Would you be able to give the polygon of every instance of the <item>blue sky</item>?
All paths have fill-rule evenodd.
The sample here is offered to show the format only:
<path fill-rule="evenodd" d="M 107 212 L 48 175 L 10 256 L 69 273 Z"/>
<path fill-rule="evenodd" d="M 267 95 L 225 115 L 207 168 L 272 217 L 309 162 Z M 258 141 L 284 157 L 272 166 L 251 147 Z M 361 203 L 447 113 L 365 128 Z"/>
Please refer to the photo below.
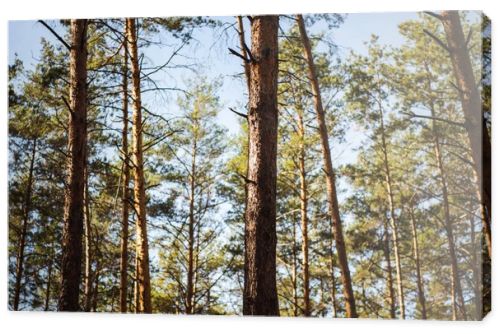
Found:
<path fill-rule="evenodd" d="M 220 38 L 210 29 L 201 29 L 195 34 L 196 42 L 183 50 L 183 56 L 176 59 L 175 64 L 184 64 L 197 62 L 204 65 L 195 65 L 196 70 L 211 77 L 222 77 L 224 83 L 219 94 L 224 107 L 219 116 L 222 124 L 227 127 L 230 133 L 235 133 L 238 129 L 237 117 L 229 111 L 228 107 L 242 108 L 246 99 L 243 93 L 245 89 L 244 83 L 234 75 L 242 71 L 241 61 L 227 52 L 227 47 L 237 48 L 238 42 L 233 29 L 228 30 L 229 39 Z M 364 42 L 370 39 L 371 34 L 380 35 L 380 42 L 395 46 L 400 44 L 402 40 L 398 32 L 398 25 L 402 22 L 416 17 L 416 13 L 376 13 L 348 14 L 343 26 L 328 33 L 333 40 L 340 46 L 339 51 L 341 57 L 345 57 L 351 50 L 360 53 L 364 53 L 366 49 Z M 55 43 L 59 43 L 45 27 L 35 21 L 10 21 L 9 26 L 9 64 L 13 61 L 15 53 L 22 60 L 27 68 L 36 63 L 36 59 L 39 54 L 41 37 L 46 38 Z M 176 94 L 146 94 L 143 100 L 148 106 L 162 113 L 171 114 L 176 108 Z M 173 69 L 159 74 L 154 78 L 159 82 L 159 86 L 168 87 L 183 86 L 186 79 L 194 74 L 190 71 Z M 156 65 L 161 64 L 169 57 L 174 45 L 163 47 L 151 47 L 143 51 L 151 63 Z M 224 22 L 233 23 L 235 18 L 229 17 L 220 17 Z M 48 22 L 60 32 L 61 28 L 56 22 Z M 312 28 L 312 32 L 317 32 L 322 28 L 319 24 Z M 172 41 L 163 40 L 167 45 Z"/>

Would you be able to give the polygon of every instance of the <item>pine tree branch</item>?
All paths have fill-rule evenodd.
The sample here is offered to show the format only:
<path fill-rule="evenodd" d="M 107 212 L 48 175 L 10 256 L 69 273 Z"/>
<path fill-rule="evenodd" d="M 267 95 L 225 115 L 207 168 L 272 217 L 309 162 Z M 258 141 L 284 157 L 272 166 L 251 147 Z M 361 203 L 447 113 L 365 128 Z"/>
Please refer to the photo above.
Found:
<path fill-rule="evenodd" d="M 248 120 L 248 115 L 241 113 L 237 111 L 233 108 L 230 108 L 228 109 L 237 115 Z"/>
<path fill-rule="evenodd" d="M 450 48 L 449 50 L 448 46 L 437 37 L 429 31 L 427 29 L 423 29 L 424 33 L 428 35 L 430 37 L 439 45 L 449 53 L 451 53 Z"/>
<path fill-rule="evenodd" d="M 42 20 L 38 20 L 39 24 L 40 23 L 48 29 L 70 52 L 71 48 L 70 45 L 58 34 L 56 33 L 54 29 L 47 24 L 47 23 Z"/>

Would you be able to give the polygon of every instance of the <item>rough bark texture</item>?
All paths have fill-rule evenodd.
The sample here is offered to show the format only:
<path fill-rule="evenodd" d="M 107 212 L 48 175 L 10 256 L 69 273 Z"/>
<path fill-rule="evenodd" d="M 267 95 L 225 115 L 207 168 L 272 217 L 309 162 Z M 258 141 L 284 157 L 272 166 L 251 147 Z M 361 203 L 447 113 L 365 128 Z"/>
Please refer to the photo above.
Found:
<path fill-rule="evenodd" d="M 297 15 L 297 20 L 301 38 L 304 48 L 304 54 L 308 67 L 308 74 L 311 86 L 315 109 L 317 114 L 322 147 L 324 164 L 326 175 L 328 199 L 329 199 L 329 210 L 331 218 L 333 221 L 334 230 L 333 232 L 335 239 L 341 273 L 341 278 L 344 289 L 344 293 L 346 308 L 346 316 L 350 318 L 357 318 L 355 302 L 347 256 L 339 210 L 335 180 L 335 174 L 332 162 L 327 130 L 319 85 L 317 78 L 315 66 L 310 43 L 305 27 L 304 21 L 302 15 Z"/>
<path fill-rule="evenodd" d="M 461 103 L 465 118 L 465 125 L 470 143 L 475 171 L 477 175 L 478 187 L 481 194 L 481 200 L 483 220 L 483 232 L 485 235 L 489 256 L 491 257 L 491 142 L 482 111 L 481 97 L 476 82 L 474 75 L 466 41 L 464 35 L 458 11 L 443 11 L 441 14 L 441 19 L 446 34 L 447 44 L 455 77 Z"/>
<path fill-rule="evenodd" d="M 243 310 L 244 315 L 279 315 L 279 310 L 276 283 L 276 226 L 277 130 L 278 121 L 277 98 L 278 50 L 278 16 L 256 16 L 252 18 L 251 31 L 252 41 L 251 52 L 254 60 L 250 65 L 250 90 L 248 119 L 249 123 L 249 158 L 247 203 L 245 229 L 245 276 Z"/>
<path fill-rule="evenodd" d="M 68 167 L 67 186 L 65 196 L 63 236 L 62 240 L 61 287 L 58 307 L 60 311 L 79 311 L 79 292 L 81 277 L 82 249 L 83 218 L 84 202 L 84 174 L 87 139 L 87 38 L 87 20 L 71 20 L 70 26 L 71 36 L 70 65 L 70 113 L 68 129 Z"/>
<path fill-rule="evenodd" d="M 21 285 L 24 269 L 24 253 L 26 245 L 26 239 L 31 209 L 33 182 L 34 166 L 37 149 L 37 141 L 36 137 L 33 141 L 29 167 L 27 185 L 23 209 L 23 219 L 18 245 L 18 250 L 16 258 L 16 273 L 14 293 L 13 308 L 16 312 L 19 308 Z"/>
<path fill-rule="evenodd" d="M 417 228 L 414 214 L 413 203 L 410 203 L 410 213 L 412 233 L 413 243 L 413 249 L 416 271 L 418 300 L 421 308 L 421 318 L 425 320 L 427 317 L 427 313 L 425 295 L 424 286 L 421 271 L 420 254 L 418 241 Z"/>
<path fill-rule="evenodd" d="M 120 312 L 125 313 L 127 312 L 128 270 L 128 250 L 129 228 L 129 194 L 130 172 L 130 167 L 128 141 L 128 64 L 128 47 L 127 38 L 124 38 L 123 44 L 124 50 L 123 68 L 122 89 L 123 96 L 122 115 L 123 120 L 122 137 L 122 158 L 123 162 L 122 179 L 122 204 L 121 249 L 120 272 Z"/>
<path fill-rule="evenodd" d="M 133 86 L 132 90 L 133 110 L 132 122 L 133 150 L 134 180 L 134 203 L 137 216 L 136 225 L 136 246 L 138 302 L 137 309 L 138 313 L 152 313 L 149 262 L 149 255 L 146 216 L 146 206 L 143 154 L 142 131 L 143 122 L 142 117 L 140 83 L 140 69 L 138 60 L 137 37 L 135 19 L 127 19 L 127 34 L 129 53 L 131 60 L 132 82 Z"/>

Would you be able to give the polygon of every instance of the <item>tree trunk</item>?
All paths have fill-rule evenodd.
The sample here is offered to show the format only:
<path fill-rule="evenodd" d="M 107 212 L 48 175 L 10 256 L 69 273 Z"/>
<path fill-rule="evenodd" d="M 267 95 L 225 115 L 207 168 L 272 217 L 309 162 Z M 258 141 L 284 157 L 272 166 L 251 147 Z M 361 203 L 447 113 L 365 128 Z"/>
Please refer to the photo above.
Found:
<path fill-rule="evenodd" d="M 237 16 L 238 32 L 240 45 L 240 49 L 242 54 L 245 59 L 248 59 L 248 55 L 246 47 L 244 30 L 243 21 L 241 16 Z M 250 66 L 248 62 L 244 61 L 243 62 L 244 71 L 247 85 L 248 92 L 250 92 Z"/>
<path fill-rule="evenodd" d="M 293 219 L 292 232 L 293 239 L 292 246 L 292 259 L 293 263 L 292 270 L 292 275 L 293 297 L 293 303 L 294 301 L 293 310 L 294 316 L 297 317 L 298 315 L 298 296 L 297 289 L 298 291 L 297 282 L 297 266 L 296 235 L 296 228 L 295 219 Z"/>
<path fill-rule="evenodd" d="M 133 139 L 133 155 L 134 177 L 134 204 L 137 217 L 136 226 L 136 252 L 137 268 L 138 290 L 138 301 L 137 312 L 142 313 L 152 313 L 149 262 L 149 255 L 146 216 L 146 202 L 144 172 L 143 154 L 142 131 L 143 124 L 142 115 L 140 76 L 140 70 L 138 56 L 136 24 L 135 19 L 127 18 L 127 34 L 129 53 L 131 60 L 132 79 L 133 87 L 132 91 L 133 109 L 133 127 L 132 131 Z"/>
<path fill-rule="evenodd" d="M 448 190 L 447 179 L 442 157 L 441 146 L 439 139 L 439 135 L 436 123 L 436 113 L 433 101 L 431 101 L 430 106 L 432 121 L 432 127 L 434 146 L 434 150 L 439 173 L 439 177 L 441 186 L 441 190 L 443 198 L 444 220 L 445 229 L 450 255 L 451 272 L 452 292 L 452 308 L 453 320 L 456 320 L 456 310 L 457 304 L 454 298 L 458 297 L 458 306 L 460 309 L 464 320 L 466 320 L 466 315 L 464 299 L 459 276 L 458 269 L 458 264 L 456 254 L 456 248 L 454 239 L 453 226 L 450 215 L 450 210 Z M 428 88 L 431 92 L 431 84 L 430 77 L 428 77 Z"/>
<path fill-rule="evenodd" d="M 390 318 L 395 320 L 396 316 L 395 299 L 393 283 L 392 264 L 390 254 L 390 241 L 389 230 L 387 224 L 387 222 L 384 218 L 384 255 L 386 263 L 387 279 L 387 288 L 389 296 L 388 300 L 389 304 Z"/>
<path fill-rule="evenodd" d="M 413 242 L 414 259 L 415 261 L 417 280 L 417 288 L 418 298 L 421 308 L 421 318 L 425 320 L 427 317 L 426 303 L 425 298 L 425 294 L 421 272 L 420 256 L 418 240 L 417 236 L 417 232 L 416 221 L 415 222 L 413 203 L 410 203 L 410 213 Z"/>
<path fill-rule="evenodd" d="M 194 208 L 196 186 L 195 184 L 196 166 L 197 144 L 196 138 L 194 140 L 192 150 L 192 158 L 190 176 L 189 212 L 188 233 L 188 267 L 186 287 L 186 314 L 193 314 L 194 286 L 194 266 L 195 258 L 194 260 L 195 236 L 195 219 L 194 215 L 195 207 Z"/>
<path fill-rule="evenodd" d="M 49 311 L 50 295 L 52 280 L 52 271 L 53 263 L 51 259 L 48 266 L 48 274 L 46 287 L 44 307 L 44 311 Z"/>
<path fill-rule="evenodd" d="M 84 180 L 85 184 L 84 197 L 84 206 L 85 204 L 84 213 L 84 228 L 85 260 L 84 287 L 84 311 L 89 313 L 91 309 L 92 295 L 92 277 L 91 267 L 92 263 L 91 244 L 91 219 L 90 212 L 89 183 L 88 159 L 86 163 Z"/>
<path fill-rule="evenodd" d="M 277 138 L 278 113 L 277 106 L 278 48 L 278 16 L 254 16 L 251 24 L 252 38 L 252 48 L 251 52 L 254 59 L 250 65 L 250 88 L 248 120 L 249 124 L 249 156 L 247 204 L 245 228 L 245 279 L 243 309 L 244 315 L 279 315 L 279 310 L 276 283 L 276 218 Z"/>
<path fill-rule="evenodd" d="M 398 293 L 398 298 L 400 311 L 399 315 L 400 319 L 405 319 L 405 308 L 403 284 L 400 253 L 399 246 L 399 239 L 398 226 L 396 220 L 393 186 L 392 178 L 390 169 L 386 136 L 382 105 L 380 100 L 377 100 L 380 120 L 381 140 L 383 155 L 384 170 L 387 196 L 390 214 L 390 222 L 392 233 L 392 237 L 396 266 L 396 274 Z"/>
<path fill-rule="evenodd" d="M 33 184 L 34 166 L 37 149 L 37 138 L 33 139 L 31 156 L 28 177 L 23 210 L 23 220 L 18 245 L 18 251 L 16 259 L 16 274 L 13 307 L 16 312 L 19 307 L 21 285 L 24 269 L 24 253 L 26 245 L 26 239 L 29 220 L 31 210 L 32 198 Z"/>
<path fill-rule="evenodd" d="M 306 176 L 305 161 L 306 157 L 304 139 L 305 141 L 305 132 L 302 111 L 298 111 L 298 128 L 300 139 L 299 171 L 300 175 L 300 197 L 301 209 L 300 207 L 301 217 L 302 243 L 302 256 L 303 278 L 303 289 L 304 307 L 303 311 L 305 317 L 310 316 L 310 298 L 309 275 L 309 250 L 308 227 L 308 217 L 307 213 L 308 205 L 308 193 Z"/>
<path fill-rule="evenodd" d="M 465 118 L 465 125 L 470 143 L 475 170 L 477 175 L 478 187 L 481 194 L 481 201 L 483 220 L 483 232 L 485 236 L 487 244 L 489 256 L 491 257 L 491 148 L 491 142 L 482 111 L 481 97 L 476 83 L 468 50 L 469 50 L 465 39 L 458 11 L 443 11 L 441 14 L 441 19 L 445 31 L 449 53 L 451 60 L 461 103 Z"/>
<path fill-rule="evenodd" d="M 60 311 L 79 311 L 79 292 L 81 276 L 82 248 L 84 192 L 84 180 L 85 158 L 87 139 L 87 36 L 87 20 L 71 20 L 70 26 L 71 36 L 70 65 L 70 113 L 68 131 L 68 162 L 67 185 L 65 197 L 63 234 L 62 240 L 61 287 L 58 307 Z"/>
<path fill-rule="evenodd" d="M 338 308 L 336 294 L 336 290 L 335 269 L 334 253 L 333 248 L 333 235 L 332 238 L 329 238 L 330 243 L 329 246 L 329 259 L 330 259 L 329 263 L 330 267 L 331 283 L 332 287 L 331 288 L 332 290 L 331 295 L 332 309 L 333 317 L 337 319 L 338 313 Z M 333 225 L 332 227 L 332 232 L 333 230 Z"/>
<path fill-rule="evenodd" d="M 122 141 L 123 166 L 122 189 L 122 215 L 121 238 L 121 249 L 120 272 L 120 312 L 125 313 L 127 312 L 128 271 L 128 250 L 129 228 L 129 195 L 130 173 L 130 167 L 128 143 L 128 57 L 128 48 L 127 37 L 125 37 L 123 41 L 124 54 L 123 65 L 122 88 L 123 95 L 122 106 L 123 118 Z"/>
<path fill-rule="evenodd" d="M 332 219 L 334 228 L 333 232 L 336 243 L 342 282 L 344 289 L 344 294 L 346 306 L 346 316 L 350 318 L 356 318 L 357 316 L 355 301 L 352 285 L 343 233 L 338 204 L 337 193 L 335 181 L 335 174 L 332 162 L 327 130 L 321 97 L 320 90 L 310 43 L 305 27 L 304 21 L 302 15 L 297 15 L 297 21 L 301 38 L 304 48 L 304 56 L 307 62 L 308 68 L 308 74 L 311 85 L 315 109 L 317 114 L 322 147 L 324 164 L 326 176 L 330 215 Z"/>

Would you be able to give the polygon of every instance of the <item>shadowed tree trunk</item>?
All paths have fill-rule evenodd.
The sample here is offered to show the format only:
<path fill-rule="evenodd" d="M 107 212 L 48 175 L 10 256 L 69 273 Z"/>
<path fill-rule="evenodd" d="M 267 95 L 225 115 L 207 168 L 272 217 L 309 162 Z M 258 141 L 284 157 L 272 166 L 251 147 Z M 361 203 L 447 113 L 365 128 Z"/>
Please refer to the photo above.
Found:
<path fill-rule="evenodd" d="M 421 268 L 419 246 L 418 241 L 417 228 L 414 213 L 413 203 L 410 203 L 410 217 L 412 233 L 413 243 L 413 248 L 416 271 L 418 300 L 421 308 L 421 318 L 425 320 L 427 317 L 427 313 L 425 295 L 424 287 L 421 272 Z"/>
<path fill-rule="evenodd" d="M 61 287 L 58 307 L 60 311 L 79 311 L 79 292 L 81 276 L 84 196 L 84 172 L 86 159 L 87 129 L 87 20 L 71 20 L 70 27 L 71 42 L 70 59 L 70 99 L 69 103 L 70 111 L 68 130 L 68 161 L 67 186 L 65 196 L 63 236 L 62 240 Z"/>
<path fill-rule="evenodd" d="M 128 141 L 128 55 L 128 47 L 127 38 L 125 37 L 123 41 L 124 56 L 123 61 L 122 88 L 123 97 L 122 100 L 122 116 L 123 120 L 122 139 L 123 170 L 122 183 L 122 215 L 121 238 L 121 249 L 120 272 L 120 312 L 125 313 L 127 312 L 128 269 L 128 250 L 129 228 L 129 194 L 130 172 L 130 167 Z"/>
<path fill-rule="evenodd" d="M 475 79 L 466 41 L 460 20 L 459 11 L 443 11 L 440 16 L 446 36 L 448 49 L 456 81 L 456 84 L 465 118 L 465 127 L 467 131 L 472 153 L 472 157 L 480 194 L 481 207 L 481 211 L 483 218 L 483 232 L 485 235 L 489 256 L 491 257 L 491 142 L 482 111 L 481 97 Z"/>
<path fill-rule="evenodd" d="M 317 115 L 319 127 L 327 185 L 327 190 L 329 202 L 329 210 L 333 223 L 334 230 L 333 232 L 335 239 L 337 249 L 339 265 L 341 270 L 341 278 L 344 290 L 344 294 L 346 306 L 346 316 L 350 318 L 357 318 L 355 302 L 347 256 L 338 204 L 337 193 L 335 181 L 335 174 L 333 167 L 324 112 L 321 97 L 320 90 L 310 43 L 306 30 L 302 15 L 297 15 L 297 21 L 304 50 L 304 56 L 307 62 L 308 68 L 308 74 L 311 86 L 314 104 Z"/>
<path fill-rule="evenodd" d="M 252 18 L 251 27 L 252 44 L 251 51 L 253 60 L 250 64 L 250 89 L 248 118 L 249 132 L 249 152 L 248 187 L 245 232 L 245 277 L 243 307 L 243 315 L 279 315 L 279 310 L 276 283 L 276 218 L 277 138 L 278 113 L 277 105 L 278 45 L 278 16 L 256 16 Z"/>
<path fill-rule="evenodd" d="M 52 280 L 52 276 L 53 264 L 52 260 L 50 260 L 48 265 L 47 274 L 47 281 L 46 285 L 45 294 L 44 311 L 48 311 L 49 310 L 50 296 Z"/>
<path fill-rule="evenodd" d="M 149 255 L 146 216 L 146 205 L 143 154 L 142 131 L 143 124 L 142 115 L 140 76 L 140 70 L 138 58 L 137 37 L 136 24 L 135 19 L 127 19 L 127 40 L 131 62 L 132 80 L 133 87 L 132 90 L 133 112 L 132 120 L 133 154 L 134 178 L 134 204 L 137 217 L 136 226 L 136 246 L 138 302 L 137 309 L 138 313 L 152 313 L 149 262 Z"/>
<path fill-rule="evenodd" d="M 28 176 L 27 185 L 23 207 L 23 218 L 20 236 L 19 235 L 18 250 L 16 260 L 16 275 L 14 293 L 13 310 L 18 311 L 19 307 L 21 284 L 24 270 L 24 253 L 26 245 L 26 239 L 30 215 L 32 200 L 33 182 L 34 166 L 37 149 L 37 141 L 36 137 L 33 141 Z"/>
<path fill-rule="evenodd" d="M 298 307 L 298 296 L 297 289 L 298 291 L 297 282 L 297 253 L 296 246 L 297 248 L 296 239 L 296 228 L 295 219 L 293 219 L 292 224 L 292 235 L 293 239 L 292 246 L 292 259 L 293 263 L 292 270 L 292 274 L 293 298 L 293 303 L 294 301 L 293 310 L 294 316 L 297 317 L 298 315 L 299 308 Z"/>

